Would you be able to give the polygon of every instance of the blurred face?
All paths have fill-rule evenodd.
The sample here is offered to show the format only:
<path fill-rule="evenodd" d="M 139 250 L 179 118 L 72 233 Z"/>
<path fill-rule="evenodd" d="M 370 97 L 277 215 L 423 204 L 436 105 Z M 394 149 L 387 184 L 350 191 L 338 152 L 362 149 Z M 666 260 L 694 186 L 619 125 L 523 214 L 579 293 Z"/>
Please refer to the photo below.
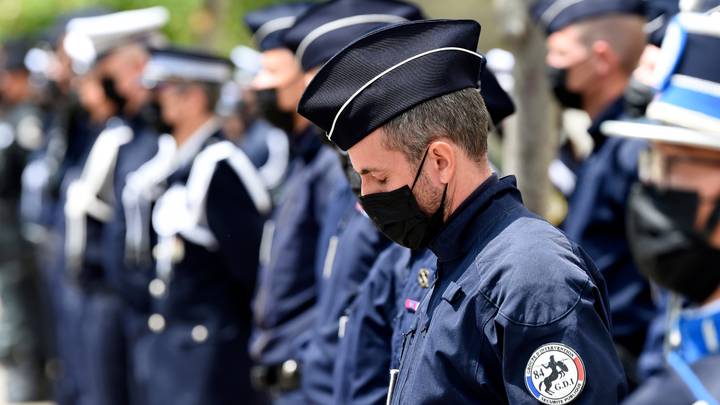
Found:
<path fill-rule="evenodd" d="M 105 107 L 107 100 L 99 78 L 95 72 L 92 72 L 78 78 L 77 84 L 77 88 L 80 102 L 85 109 L 92 113 Z"/>
<path fill-rule="evenodd" d="M 647 165 L 652 167 L 648 169 L 650 181 L 658 186 L 681 191 L 688 191 L 697 193 L 699 197 L 699 203 L 695 223 L 697 231 L 702 231 L 716 203 L 720 197 L 720 151 L 660 143 L 656 143 L 653 147 L 650 161 Z M 716 227 L 710 238 L 710 243 L 716 248 L 720 248 L 720 227 Z"/>
<path fill-rule="evenodd" d="M 254 90 L 260 90 L 275 89 L 277 93 L 277 106 L 281 111 L 288 112 L 295 112 L 304 91 L 305 85 L 303 73 L 300 66 L 291 51 L 287 49 L 273 49 L 262 53 L 262 69 L 258 74 L 253 82 L 253 86 Z"/>
<path fill-rule="evenodd" d="M 129 46 L 116 51 L 111 55 L 107 57 L 108 61 L 106 71 L 109 77 L 113 78 L 116 89 L 120 95 L 130 100 L 144 99 L 147 95 L 146 89 L 142 86 L 141 81 L 142 74 L 147 60 L 147 55 L 145 51 L 135 46 Z"/>
<path fill-rule="evenodd" d="M 172 126 L 184 122 L 188 119 L 196 118 L 199 115 L 203 114 L 205 110 L 206 101 L 202 87 L 200 85 L 187 83 L 163 83 L 159 85 L 158 94 L 158 101 L 160 105 L 163 121 Z"/>
<path fill-rule="evenodd" d="M 0 72 L 0 98 L 4 101 L 12 103 L 16 103 L 21 102 L 26 95 L 29 83 L 28 82 L 28 73 L 20 70 L 18 71 L 6 71 Z"/>
<path fill-rule="evenodd" d="M 568 70 L 565 84 L 570 91 L 582 93 L 591 85 L 594 78 L 592 63 L 592 52 L 581 42 L 579 30 L 572 26 L 568 27 L 552 34 L 547 38 L 547 49 L 546 64 L 552 68 Z"/>

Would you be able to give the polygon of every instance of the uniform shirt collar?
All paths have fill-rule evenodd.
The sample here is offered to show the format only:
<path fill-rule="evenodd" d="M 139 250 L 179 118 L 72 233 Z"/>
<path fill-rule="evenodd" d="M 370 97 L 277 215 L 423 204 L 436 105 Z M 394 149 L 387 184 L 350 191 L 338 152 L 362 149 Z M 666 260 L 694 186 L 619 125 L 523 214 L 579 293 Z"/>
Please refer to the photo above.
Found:
<path fill-rule="evenodd" d="M 600 130 L 600 125 L 606 121 L 619 119 L 624 114 L 624 98 L 621 96 L 615 100 L 602 111 L 592 122 L 587 132 L 590 134 L 595 144 L 595 150 L 599 149 L 606 138 L 604 134 Z"/>
<path fill-rule="evenodd" d="M 291 135 L 290 144 L 290 152 L 292 158 L 301 157 L 306 162 L 310 162 L 322 145 L 322 139 L 318 132 L 317 127 L 310 125 L 310 126 L 298 134 Z"/>
<path fill-rule="evenodd" d="M 220 120 L 216 117 L 212 117 L 196 130 L 186 142 L 177 149 L 176 161 L 178 166 L 183 166 L 189 163 L 200 151 L 207 140 L 214 134 L 219 131 L 221 124 Z"/>
<path fill-rule="evenodd" d="M 520 194 L 516 187 L 516 181 L 514 176 L 509 176 L 499 179 L 497 175 L 493 174 L 474 191 L 450 216 L 441 232 L 430 244 L 430 248 L 437 257 L 440 262 L 450 261 L 466 254 L 475 244 L 478 238 L 483 236 L 478 224 L 488 225 L 492 223 L 494 214 L 490 212 L 489 207 L 502 195 L 511 193 L 516 201 L 521 204 Z"/>

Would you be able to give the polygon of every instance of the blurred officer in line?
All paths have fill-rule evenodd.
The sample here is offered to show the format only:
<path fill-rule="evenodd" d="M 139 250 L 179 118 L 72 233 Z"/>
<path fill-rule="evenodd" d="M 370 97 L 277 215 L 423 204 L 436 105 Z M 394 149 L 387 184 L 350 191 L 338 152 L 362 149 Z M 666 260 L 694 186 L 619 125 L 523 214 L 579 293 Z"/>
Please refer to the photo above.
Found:
<path fill-rule="evenodd" d="M 393 245 L 382 252 L 374 263 L 367 278 L 357 292 L 357 296 L 343 315 L 339 332 L 339 341 L 332 382 L 334 403 L 353 404 L 374 404 L 383 403 L 387 397 L 390 374 L 389 370 L 398 368 L 403 337 L 402 331 L 407 329 L 422 298 L 432 284 L 437 260 L 429 249 L 412 251 L 399 245 Z"/>
<path fill-rule="evenodd" d="M 583 0 L 578 2 L 540 1 L 533 12 L 547 31 L 547 62 L 554 94 L 563 107 L 584 109 L 593 121 L 588 131 L 594 142 L 593 152 L 578 166 L 576 186 L 569 200 L 568 214 L 562 226 L 569 238 L 578 242 L 592 257 L 607 283 L 614 338 L 629 376 L 633 381 L 636 360 L 643 347 L 647 327 L 655 312 L 648 283 L 637 271 L 629 251 L 625 229 L 625 207 L 631 184 L 637 179 L 637 161 L 639 152 L 646 147 L 644 142 L 617 138 L 607 139 L 598 129 L 602 122 L 620 117 L 624 110 L 623 94 L 645 45 L 642 14 L 644 4 L 634 1 Z"/>
<path fill-rule="evenodd" d="M 264 397 L 252 389 L 250 377 L 251 362 L 247 349 L 252 325 L 250 304 L 255 285 L 262 228 L 272 203 L 262 179 L 246 154 L 223 136 L 219 119 L 214 114 L 222 83 L 230 79 L 232 67 L 229 60 L 197 51 L 174 49 L 154 50 L 143 74 L 143 82 L 155 88 L 164 120 L 171 126 L 174 143 L 169 153 L 163 144 L 156 156 L 133 173 L 163 189 L 152 209 L 152 240 L 156 266 L 155 277 L 148 285 L 153 313 L 146 319 L 150 332 L 136 347 L 137 357 L 145 362 L 137 370 L 146 373 L 138 377 L 145 385 L 148 404 L 258 404 L 264 403 Z"/>
<path fill-rule="evenodd" d="M 254 301 L 254 316 L 255 328 L 251 342 L 250 351 L 257 365 L 253 373 L 257 385 L 276 394 L 275 403 L 301 403 L 305 401 L 299 389 L 300 377 L 299 357 L 315 323 L 316 285 L 315 270 L 321 260 L 316 253 L 322 220 L 330 204 L 333 189 L 343 176 L 337 156 L 331 148 L 324 144 L 319 130 L 295 111 L 305 86 L 303 71 L 291 51 L 283 41 L 283 35 L 294 23 L 298 15 L 307 10 L 308 5 L 296 4 L 271 7 L 247 14 L 245 20 L 253 32 L 259 48 L 263 52 L 262 69 L 253 82 L 263 114 L 273 124 L 288 134 L 290 146 L 290 162 L 287 178 L 277 199 L 278 203 L 271 220 L 265 225 L 258 285 Z"/>
<path fill-rule="evenodd" d="M 333 393 L 333 370 L 337 352 L 338 337 L 343 315 L 380 252 L 389 245 L 389 240 L 378 231 L 358 203 L 359 179 L 352 169 L 345 153 L 338 153 L 344 169 L 356 188 L 346 179 L 340 179 L 329 192 L 331 201 L 321 221 L 320 235 L 318 241 L 315 272 L 317 296 L 316 320 L 309 342 L 303 350 L 301 360 L 301 386 L 307 402 L 315 404 L 334 404 Z M 309 83 L 323 64 L 353 40 L 375 29 L 394 23 L 423 18 L 421 12 L 416 6 L 399 1 L 377 0 L 358 2 L 351 0 L 336 0 L 317 5 L 306 12 L 285 34 L 285 41 L 296 57 L 305 73 L 305 82 Z"/>
<path fill-rule="evenodd" d="M 720 404 L 720 284 L 720 229 L 717 224 L 720 217 L 720 97 L 715 90 L 720 83 L 716 68 L 720 43 L 719 15 L 682 12 L 670 21 L 656 67 L 654 87 L 660 91 L 647 108 L 647 119 L 632 121 L 609 121 L 602 126 L 603 131 L 611 135 L 651 140 L 651 146 L 641 160 L 641 182 L 634 186 L 629 203 L 628 224 L 632 251 L 641 272 L 653 282 L 675 294 L 666 317 L 665 371 L 647 380 L 624 404 Z"/>
<path fill-rule="evenodd" d="M 225 117 L 224 131 L 227 137 L 237 143 L 254 163 L 270 192 L 274 196 L 283 183 L 287 171 L 289 155 L 289 143 L 288 138 L 282 130 L 275 128 L 260 116 L 255 92 L 251 89 L 251 83 L 256 74 L 260 71 L 262 58 L 260 53 L 250 48 L 243 46 L 238 46 L 232 50 L 230 57 L 236 67 L 234 78 L 223 86 L 223 90 L 218 107 L 220 116 Z"/>
<path fill-rule="evenodd" d="M 73 80 L 72 61 L 65 51 L 63 43 L 68 23 L 72 18 L 93 16 L 110 13 L 106 8 L 87 8 L 58 16 L 44 36 L 47 48 L 40 43 L 28 56 L 28 62 L 38 80 L 45 82 L 40 98 L 40 103 L 43 107 L 43 126 L 44 138 L 43 147 L 34 155 L 24 171 L 22 185 L 22 213 L 26 237 L 38 245 L 41 261 L 50 263 L 54 257 L 52 250 L 56 244 L 58 236 L 54 225 L 55 213 L 58 208 L 62 183 L 66 173 L 81 157 L 88 141 L 83 127 L 87 120 L 86 113 L 80 103 Z M 45 264 L 42 268 L 50 268 L 50 264 Z"/>
<path fill-rule="evenodd" d="M 64 39 L 64 48 L 73 61 L 73 68 L 79 72 L 91 69 L 80 78 L 81 97 L 92 105 L 91 116 L 103 129 L 93 141 L 78 177 L 70 180 L 65 203 L 65 247 L 64 265 L 66 289 L 76 289 L 80 301 L 69 312 L 76 311 L 81 330 L 69 333 L 79 334 L 78 340 L 64 343 L 76 345 L 66 350 L 78 353 L 80 369 L 79 387 L 83 401 L 95 404 L 125 404 L 129 402 L 126 363 L 127 355 L 125 337 L 123 303 L 117 293 L 122 293 L 122 283 L 119 279 L 123 273 L 114 259 L 122 254 L 122 246 L 116 246 L 118 230 L 115 220 L 118 193 L 115 186 L 132 166 L 140 164 L 131 160 L 147 159 L 152 153 L 156 136 L 146 131 L 145 120 L 139 116 L 144 103 L 144 94 L 137 94 L 133 81 L 138 79 L 137 66 L 144 63 L 141 43 L 165 24 L 170 16 L 165 8 L 151 8 L 73 19 L 68 22 L 68 32 Z M 58 328 L 65 329 L 67 325 L 61 324 Z"/>
<path fill-rule="evenodd" d="M 625 93 L 626 111 L 629 117 L 636 117 L 643 116 L 648 105 L 656 94 L 654 73 L 660 53 L 660 46 L 665 34 L 666 27 L 671 19 L 679 10 L 693 12 L 710 12 L 720 6 L 720 1 L 716 0 L 694 1 L 673 2 L 666 0 L 655 0 L 648 3 L 649 11 L 655 13 L 662 12 L 661 16 L 655 18 L 661 20 L 662 24 L 649 35 L 649 43 Z M 658 312 L 649 327 L 645 348 L 638 361 L 638 377 L 641 382 L 648 377 L 664 370 L 665 364 L 665 358 L 663 350 L 666 330 L 668 304 L 671 298 L 666 289 L 656 288 L 653 290 L 655 300 L 658 306 Z M 651 21 L 646 26 L 646 31 L 651 27 L 659 26 Z"/>
<path fill-rule="evenodd" d="M 0 361 L 8 374 L 6 394 L 8 401 L 33 401 L 47 399 L 48 389 L 45 373 L 46 346 L 40 281 L 31 245 L 24 238 L 18 214 L 20 210 L 21 175 L 29 156 L 42 145 L 42 126 L 40 112 L 33 104 L 33 90 L 25 60 L 30 44 L 24 38 L 5 41 L 0 50 L 0 308 Z"/>
<path fill-rule="evenodd" d="M 523 208 L 513 177 L 500 179 L 491 173 L 486 157 L 486 138 L 491 120 L 477 88 L 484 57 L 476 53 L 480 27 L 475 21 L 434 20 L 399 24 L 374 31 L 345 48 L 322 67 L 303 96 L 298 110 L 324 129 L 335 144 L 349 153 L 354 169 L 362 176 L 362 207 L 385 234 L 398 243 L 412 249 L 430 248 L 438 259 L 436 281 L 420 303 L 404 340 L 399 372 L 390 380 L 389 401 L 393 403 L 463 403 L 467 402 L 522 403 L 539 400 L 561 403 L 614 403 L 626 394 L 625 376 L 612 343 L 604 282 L 587 255 L 561 233 Z"/>
<path fill-rule="evenodd" d="M 333 383 L 335 403 L 369 404 L 381 402 L 387 395 L 391 371 L 399 368 L 403 337 L 412 325 L 413 319 L 420 302 L 434 281 L 437 257 L 428 249 L 411 250 L 400 245 L 394 244 L 380 254 L 365 282 L 357 293 L 357 297 L 341 319 L 342 327 L 339 354 L 336 361 Z M 499 127 L 502 120 L 514 112 L 514 104 L 488 68 L 483 68 L 479 77 L 480 92 L 486 104 L 493 126 Z"/>

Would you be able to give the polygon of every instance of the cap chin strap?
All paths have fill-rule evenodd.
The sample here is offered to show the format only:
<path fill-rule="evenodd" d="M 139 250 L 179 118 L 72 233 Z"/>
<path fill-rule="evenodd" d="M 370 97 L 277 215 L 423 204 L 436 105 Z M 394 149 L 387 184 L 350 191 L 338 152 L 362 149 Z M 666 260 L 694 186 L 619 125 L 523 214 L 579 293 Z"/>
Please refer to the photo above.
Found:
<path fill-rule="evenodd" d="M 481 54 L 461 47 L 442 47 L 420 53 L 404 60 L 390 67 L 371 79 L 358 89 L 355 93 L 351 95 L 341 107 L 335 116 L 330 130 L 327 135 L 328 139 L 332 140 L 332 137 L 338 120 L 341 114 L 354 99 L 369 86 L 387 74 L 412 61 L 431 54 L 447 51 L 454 51 L 463 52 L 478 57 L 483 61 L 486 59 Z"/>

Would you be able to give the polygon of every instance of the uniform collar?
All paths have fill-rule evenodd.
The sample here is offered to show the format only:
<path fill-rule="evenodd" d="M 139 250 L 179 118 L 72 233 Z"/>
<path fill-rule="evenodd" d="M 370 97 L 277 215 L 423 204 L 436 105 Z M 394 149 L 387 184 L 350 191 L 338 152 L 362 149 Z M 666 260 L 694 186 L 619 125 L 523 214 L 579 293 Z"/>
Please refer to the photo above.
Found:
<path fill-rule="evenodd" d="M 490 210 L 491 206 L 501 206 L 495 203 L 500 197 L 506 194 L 511 194 L 514 201 L 521 204 L 521 196 L 516 187 L 516 180 L 514 176 L 509 176 L 499 179 L 497 175 L 493 174 L 474 191 L 450 216 L 441 232 L 430 244 L 430 248 L 437 257 L 440 262 L 450 261 L 466 254 L 469 249 L 473 247 L 478 239 L 484 236 L 482 228 L 489 226 L 495 221 L 496 210 Z"/>
<path fill-rule="evenodd" d="M 200 151 L 203 147 L 205 143 L 209 138 L 220 130 L 221 125 L 220 120 L 216 117 L 212 117 L 196 130 L 184 144 L 177 149 L 176 161 L 178 167 L 184 166 L 190 162 Z"/>
<path fill-rule="evenodd" d="M 624 112 L 624 97 L 619 97 L 605 108 L 592 122 L 587 132 L 590 134 L 595 144 L 595 150 L 599 149 L 602 144 L 603 144 L 606 137 L 600 130 L 601 124 L 609 120 L 614 120 L 620 118 Z"/>
<path fill-rule="evenodd" d="M 290 146 L 290 151 L 292 158 L 301 157 L 306 162 L 310 162 L 314 157 L 322 145 L 322 139 L 317 129 L 314 125 L 310 125 L 304 130 L 298 134 L 291 135 Z"/>

